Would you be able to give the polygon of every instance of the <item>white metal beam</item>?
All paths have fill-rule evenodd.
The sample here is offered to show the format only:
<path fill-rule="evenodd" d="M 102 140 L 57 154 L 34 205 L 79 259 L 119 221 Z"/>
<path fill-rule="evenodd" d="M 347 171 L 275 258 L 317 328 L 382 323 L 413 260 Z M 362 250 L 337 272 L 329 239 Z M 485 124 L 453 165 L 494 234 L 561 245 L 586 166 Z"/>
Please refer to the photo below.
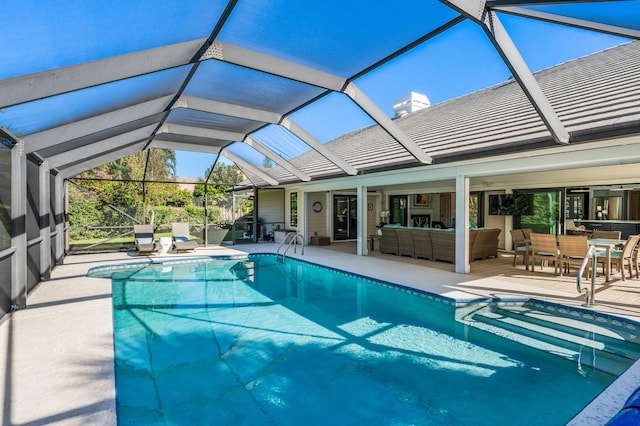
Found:
<path fill-rule="evenodd" d="M 617 36 L 633 39 L 640 39 L 640 31 L 628 28 L 621 27 L 590 21 L 573 18 L 539 11 L 535 10 L 517 7 L 497 7 L 491 9 L 496 11 L 518 16 L 539 20 L 547 22 L 569 26 L 581 29 L 604 33 Z"/>
<path fill-rule="evenodd" d="M 219 101 L 191 96 L 181 96 L 174 105 L 173 108 L 184 108 L 233 117 L 242 118 L 259 122 L 276 124 L 281 120 L 282 116 L 277 113 Z"/>
<path fill-rule="evenodd" d="M 152 131 L 156 128 L 154 124 L 140 129 L 90 144 L 55 155 L 47 158 L 50 168 L 63 168 L 65 165 L 72 164 L 84 158 L 91 156 L 100 155 L 100 153 L 112 151 L 120 146 L 124 146 L 143 139 L 148 140 Z"/>
<path fill-rule="evenodd" d="M 155 138 L 148 147 L 153 148 L 169 149 L 185 151 L 199 152 L 217 154 L 222 150 L 222 146 L 210 145 L 195 144 Z"/>
<path fill-rule="evenodd" d="M 218 60 L 253 69 L 278 76 L 335 91 L 340 91 L 346 82 L 345 79 L 316 69 L 280 59 L 219 41 L 214 41 L 200 59 L 201 61 L 211 59 Z"/>
<path fill-rule="evenodd" d="M 284 118 L 281 124 L 283 127 L 290 131 L 317 152 L 346 173 L 350 175 L 356 175 L 359 171 L 341 158 L 303 129 L 289 118 Z"/>
<path fill-rule="evenodd" d="M 505 29 L 502 25 L 495 12 L 487 9 L 483 0 L 439 0 L 457 10 L 480 25 L 500 55 L 529 100 L 534 107 L 557 143 L 569 143 L 570 135 L 562 123 L 540 87 Z"/>
<path fill-rule="evenodd" d="M 205 128 L 201 127 L 164 123 L 157 133 L 162 133 L 173 134 L 221 140 L 233 142 L 238 141 L 242 141 L 246 135 L 241 133 Z"/>
<path fill-rule="evenodd" d="M 246 169 L 260 178 L 271 185 L 277 186 L 280 183 L 272 177 L 257 168 L 241 158 L 225 149 L 221 154 L 238 165 L 242 169 Z"/>
<path fill-rule="evenodd" d="M 190 41 L 141 51 L 89 62 L 7 79 L 0 81 L 0 108 L 3 108 L 82 89 L 188 64 L 191 59 L 206 40 L 199 39 Z"/>
<path fill-rule="evenodd" d="M 349 83 L 343 92 L 348 96 L 388 133 L 410 153 L 415 158 L 420 162 L 426 164 L 432 164 L 432 158 L 428 155 L 403 131 L 373 102 L 353 83 Z"/>
<path fill-rule="evenodd" d="M 84 161 L 71 165 L 58 168 L 63 178 L 69 178 L 88 170 L 119 159 L 127 156 L 142 150 L 147 143 L 147 139 L 107 153 L 103 153 L 96 156 L 93 156 L 85 161 Z"/>
<path fill-rule="evenodd" d="M 249 136 L 244 139 L 244 143 L 245 143 L 266 157 L 271 159 L 277 164 L 297 177 L 303 181 L 310 181 L 311 177 L 306 174 L 295 167 L 285 159 L 278 154 L 259 142 Z"/>
<path fill-rule="evenodd" d="M 24 137 L 27 153 L 30 153 L 85 136 L 112 128 L 150 116 L 163 111 L 172 99 L 174 95 L 170 95 L 99 115 L 28 135 Z"/>

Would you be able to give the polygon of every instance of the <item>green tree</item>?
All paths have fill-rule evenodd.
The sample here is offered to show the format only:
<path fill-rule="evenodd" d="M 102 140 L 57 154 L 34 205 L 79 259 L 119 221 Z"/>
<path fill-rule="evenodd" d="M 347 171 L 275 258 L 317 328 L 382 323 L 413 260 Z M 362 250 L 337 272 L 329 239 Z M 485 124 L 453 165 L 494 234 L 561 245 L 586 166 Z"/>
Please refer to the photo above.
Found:
<path fill-rule="evenodd" d="M 232 197 L 231 190 L 237 185 L 244 180 L 244 176 L 238 167 L 234 164 L 229 165 L 223 164 L 217 164 L 214 168 L 209 178 L 207 186 L 207 194 L 210 203 L 230 208 L 232 207 Z M 204 181 L 195 185 L 193 196 L 203 198 L 205 194 L 205 188 Z M 204 175 L 209 176 L 211 169 L 209 167 Z"/>
<path fill-rule="evenodd" d="M 139 222 L 154 223 L 154 209 L 158 206 L 176 206 L 183 207 L 192 204 L 192 195 L 187 191 L 183 190 L 176 184 L 158 183 L 162 182 L 175 182 L 175 152 L 171 150 L 151 149 L 146 151 L 136 153 L 85 172 L 80 175 L 81 179 L 73 181 L 77 186 L 70 185 L 70 222 L 79 226 L 127 226 Z M 95 231 L 93 236 L 101 236 L 99 231 Z M 88 219 L 92 223 L 86 223 Z"/>

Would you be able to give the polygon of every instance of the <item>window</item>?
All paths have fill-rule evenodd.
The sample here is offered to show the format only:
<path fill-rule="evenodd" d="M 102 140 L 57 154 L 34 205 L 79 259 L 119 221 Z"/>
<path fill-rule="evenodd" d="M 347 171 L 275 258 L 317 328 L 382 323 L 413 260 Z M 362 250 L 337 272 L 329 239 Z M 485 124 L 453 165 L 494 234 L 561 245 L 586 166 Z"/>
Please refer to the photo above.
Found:
<path fill-rule="evenodd" d="M 297 192 L 294 192 L 290 193 L 290 226 L 295 227 L 297 227 L 298 223 L 298 208 L 297 206 L 298 196 Z"/>

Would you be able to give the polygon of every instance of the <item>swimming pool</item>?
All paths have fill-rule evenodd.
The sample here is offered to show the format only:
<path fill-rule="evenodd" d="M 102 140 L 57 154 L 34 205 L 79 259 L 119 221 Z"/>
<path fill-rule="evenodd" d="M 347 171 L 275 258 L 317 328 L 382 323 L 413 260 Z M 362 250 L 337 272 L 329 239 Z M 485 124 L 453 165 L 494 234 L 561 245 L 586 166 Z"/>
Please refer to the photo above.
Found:
<path fill-rule="evenodd" d="M 470 324 L 468 308 L 463 322 L 459 310 L 449 301 L 292 259 L 280 264 L 273 255 L 251 255 L 247 257 L 132 265 L 92 269 L 90 276 L 111 277 L 113 292 L 116 389 L 119 424 L 364 424 L 564 424 L 617 376 L 524 345 Z"/>

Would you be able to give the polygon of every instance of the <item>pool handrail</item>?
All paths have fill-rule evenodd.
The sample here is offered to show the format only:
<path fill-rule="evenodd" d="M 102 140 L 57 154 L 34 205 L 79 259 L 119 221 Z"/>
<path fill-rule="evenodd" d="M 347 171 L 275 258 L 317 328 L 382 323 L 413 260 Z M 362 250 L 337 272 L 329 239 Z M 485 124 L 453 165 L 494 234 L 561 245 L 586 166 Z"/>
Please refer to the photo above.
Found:
<path fill-rule="evenodd" d="M 304 241 L 305 241 L 304 237 L 301 233 L 295 232 L 290 232 L 285 235 L 285 237 L 279 246 L 276 252 L 276 260 L 280 259 L 284 262 L 287 252 L 293 243 L 294 247 L 294 253 L 296 253 L 297 247 L 297 241 L 299 236 L 302 239 L 300 244 L 302 248 L 301 255 L 304 255 Z M 280 253 L 280 249 L 286 244 L 286 246 L 283 252 L 284 253 Z"/>
<path fill-rule="evenodd" d="M 581 287 L 581 277 L 590 260 L 592 262 L 591 281 L 591 290 L 586 288 L 584 289 L 586 300 L 584 306 L 590 307 L 595 304 L 595 280 L 597 260 L 596 246 L 590 245 L 584 257 L 581 265 L 577 273 L 576 282 L 577 289 L 578 293 L 582 293 L 583 289 Z"/>

